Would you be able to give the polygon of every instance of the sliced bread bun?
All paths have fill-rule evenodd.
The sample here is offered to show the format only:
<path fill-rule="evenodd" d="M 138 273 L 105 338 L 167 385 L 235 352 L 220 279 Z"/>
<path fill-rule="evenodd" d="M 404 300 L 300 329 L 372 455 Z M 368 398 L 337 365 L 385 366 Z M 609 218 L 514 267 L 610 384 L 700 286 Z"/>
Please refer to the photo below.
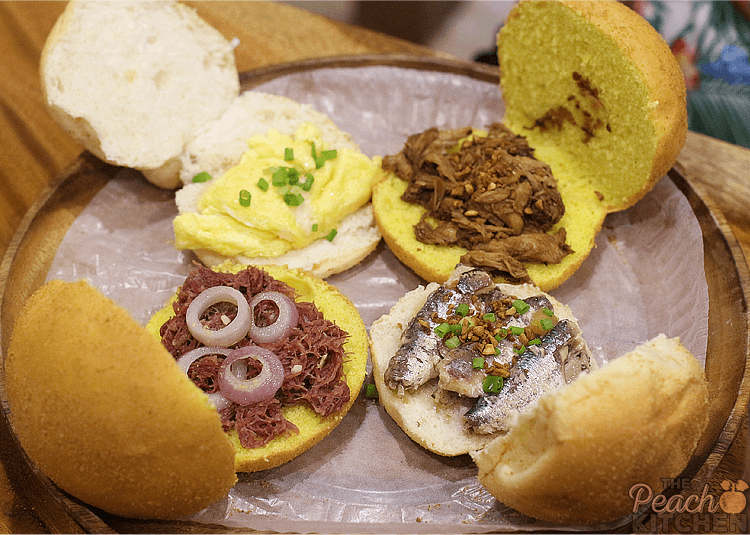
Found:
<path fill-rule="evenodd" d="M 516 426 L 506 435 L 495 440 L 472 456 L 479 469 L 478 479 L 499 501 L 527 515 L 552 522 L 568 524 L 590 524 L 614 520 L 633 512 L 634 501 L 628 492 L 633 485 L 646 484 L 657 494 L 663 490 L 661 478 L 676 478 L 685 468 L 708 421 L 708 392 L 703 370 L 694 357 L 676 340 L 661 335 L 560 389 L 544 396 L 536 407 L 520 416 Z"/>
<path fill-rule="evenodd" d="M 530 279 L 544 291 L 552 290 L 574 273 L 588 255 L 607 213 L 627 208 L 644 196 L 675 162 L 687 134 L 686 94 L 682 73 L 668 46 L 648 22 L 619 2 L 611 1 L 523 1 L 514 7 L 498 36 L 498 55 L 501 87 L 506 110 L 504 122 L 515 134 L 526 137 L 536 158 L 550 165 L 565 205 L 565 214 L 552 230 L 565 227 L 572 252 L 558 264 L 526 263 Z M 424 244 L 416 240 L 413 228 L 425 210 L 400 200 L 407 184 L 393 175 L 375 186 L 372 200 L 378 225 L 387 244 L 400 260 L 428 281 L 444 282 L 467 250 L 458 247 Z"/>
<path fill-rule="evenodd" d="M 29 458 L 59 487 L 88 504 L 117 515 L 139 518 L 176 518 L 197 512 L 223 497 L 235 483 L 234 449 L 223 431 L 217 413 L 204 394 L 190 382 L 167 351 L 125 311 L 84 281 L 72 283 L 52 280 L 31 296 L 14 326 L 5 367 L 5 377 L 12 427 Z"/>
<path fill-rule="evenodd" d="M 386 411 L 410 438 L 421 446 L 434 453 L 445 456 L 463 455 L 482 448 L 503 433 L 481 434 L 468 431 L 463 421 L 463 412 L 444 408 L 434 397 L 436 379 L 426 383 L 414 391 L 400 395 L 385 384 L 384 376 L 389 362 L 403 342 L 403 336 L 414 315 L 424 306 L 429 296 L 441 286 L 436 283 L 431 283 L 426 286 L 420 286 L 404 295 L 387 314 L 373 322 L 370 331 L 370 349 L 373 379 L 377 388 L 379 401 Z M 528 284 L 518 285 L 498 284 L 499 288 L 509 295 L 522 299 L 542 294 L 538 287 Z M 548 294 L 543 294 L 553 303 L 555 315 L 559 318 L 576 321 L 571 309 Z"/>
<path fill-rule="evenodd" d="M 313 302 L 324 316 L 349 334 L 344 347 L 348 356 L 344 361 L 343 369 L 350 392 L 350 399 L 340 410 L 326 417 L 317 414 L 308 406 L 304 404 L 285 406 L 282 411 L 285 417 L 299 428 L 299 434 L 289 434 L 275 438 L 263 447 L 251 449 L 245 448 L 240 444 L 238 433 L 234 429 L 227 433 L 235 451 L 235 467 L 238 472 L 252 472 L 276 467 L 296 457 L 316 444 L 331 432 L 341 421 L 355 401 L 362 387 L 366 373 L 368 342 L 365 326 L 353 303 L 333 286 L 300 269 L 289 269 L 283 266 L 261 266 L 274 279 L 284 282 L 296 290 L 299 301 Z M 160 327 L 175 314 L 170 303 L 155 314 L 146 327 L 156 340 L 161 341 Z M 213 270 L 235 273 L 247 267 L 227 262 Z"/>
<path fill-rule="evenodd" d="M 193 176 L 206 171 L 214 180 L 239 163 L 248 148 L 246 140 L 257 135 L 265 135 L 271 128 L 284 135 L 293 136 L 300 125 L 305 122 L 313 124 L 321 131 L 324 140 L 331 149 L 360 149 L 349 134 L 338 128 L 329 117 L 310 106 L 282 96 L 252 91 L 241 93 L 219 120 L 204 128 L 187 147 L 181 158 L 180 180 L 186 185 L 176 192 L 175 198 L 179 214 L 198 213 L 198 201 L 211 182 L 193 183 Z M 236 264 L 269 265 L 282 265 L 304 269 L 323 279 L 354 266 L 375 250 L 381 238 L 372 210 L 370 202 L 345 217 L 337 227 L 337 233 L 333 240 L 321 238 L 304 248 L 291 251 L 277 257 L 251 257 L 241 254 L 226 256 L 209 247 L 194 248 L 194 252 L 201 262 L 210 267 L 219 265 L 228 260 Z"/>
<path fill-rule="evenodd" d="M 176 2 L 106 2 L 73 0 L 55 23 L 42 51 L 40 69 L 42 88 L 52 116 L 74 138 L 98 157 L 110 163 L 141 170 L 148 179 L 160 187 L 173 188 L 178 186 L 179 157 L 186 145 L 203 126 L 219 118 L 239 93 L 239 80 L 231 44 L 216 30 L 198 16 L 194 9 Z"/>

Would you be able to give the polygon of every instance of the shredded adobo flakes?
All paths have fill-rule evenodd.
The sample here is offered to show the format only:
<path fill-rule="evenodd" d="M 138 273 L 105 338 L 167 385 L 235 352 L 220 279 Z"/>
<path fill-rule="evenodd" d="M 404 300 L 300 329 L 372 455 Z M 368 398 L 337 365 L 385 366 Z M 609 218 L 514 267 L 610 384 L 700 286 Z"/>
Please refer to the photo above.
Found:
<path fill-rule="evenodd" d="M 549 165 L 534 158 L 533 150 L 522 136 L 515 135 L 504 125 L 492 124 L 485 137 L 474 133 L 471 127 L 452 130 L 439 130 L 434 127 L 424 132 L 409 137 L 401 152 L 383 158 L 383 168 L 409 183 L 401 200 L 423 206 L 427 210 L 415 228 L 415 237 L 422 243 L 458 246 L 469 250 L 459 259 L 462 263 L 486 269 L 513 282 L 531 282 L 523 262 L 558 263 L 573 250 L 565 243 L 566 233 L 562 227 L 553 234 L 548 233 L 564 214 L 565 208 Z"/>
<path fill-rule="evenodd" d="M 344 346 L 348 333 L 325 318 L 313 303 L 295 300 L 299 314 L 299 323 L 287 338 L 274 343 L 255 344 L 248 336 L 232 347 L 241 347 L 254 344 L 273 351 L 279 358 L 285 370 L 284 382 L 275 396 L 270 401 L 243 406 L 234 403 L 219 412 L 224 430 L 237 429 L 242 447 L 253 448 L 263 446 L 277 436 L 290 432 L 298 433 L 298 428 L 283 417 L 282 406 L 306 403 L 319 415 L 327 416 L 341 409 L 350 400 L 350 392 L 343 370 L 343 362 L 346 357 Z M 215 272 L 198 264 L 184 282 L 173 305 L 175 316 L 163 324 L 160 331 L 163 344 L 176 359 L 193 349 L 202 346 L 189 332 L 185 318 L 188 307 L 194 298 L 207 288 L 224 285 L 237 289 L 250 300 L 252 296 L 262 291 L 277 291 L 295 299 L 296 295 L 294 289 L 257 268 L 251 267 L 235 274 Z M 224 359 L 223 355 L 208 355 L 193 363 L 188 372 L 189 378 L 206 393 L 218 392 L 218 371 Z M 209 309 L 203 319 L 206 325 L 222 325 L 221 316 L 225 315 L 234 320 L 236 309 L 233 304 L 222 303 Z M 259 324 L 272 323 L 278 311 L 273 305 L 256 307 L 256 319 Z M 248 378 L 260 373 L 262 365 L 253 359 L 248 359 Z M 267 320 L 258 319 L 258 313 Z"/>

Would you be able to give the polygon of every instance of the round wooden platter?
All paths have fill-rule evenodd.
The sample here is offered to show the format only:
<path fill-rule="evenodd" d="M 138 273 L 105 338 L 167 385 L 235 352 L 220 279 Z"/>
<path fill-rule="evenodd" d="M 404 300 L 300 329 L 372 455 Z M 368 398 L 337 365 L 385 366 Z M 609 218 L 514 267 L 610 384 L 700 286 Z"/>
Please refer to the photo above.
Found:
<path fill-rule="evenodd" d="M 706 362 L 710 399 L 709 425 L 685 474 L 693 480 L 693 488 L 701 488 L 710 483 L 745 420 L 750 395 L 748 307 L 749 270 L 740 247 L 724 217 L 707 198 L 696 191 L 677 166 L 668 173 L 670 178 L 687 198 L 703 232 L 705 269 L 709 294 L 709 331 Z M 53 183 L 30 210 L 19 227 L 0 265 L 0 345 L 4 361 L 14 322 L 27 298 L 44 283 L 57 249 L 69 227 L 96 194 L 119 169 L 102 162 L 88 153 L 83 153 Z M 61 491 L 33 465 L 20 446 L 8 420 L 8 408 L 5 393 L 4 373 L 0 372 L 0 439 L 8 474 L 28 496 L 39 515 L 52 532 L 205 532 L 248 531 L 187 521 L 142 521 L 116 517 L 92 508 Z M 455 60 L 386 55 L 327 58 L 276 66 L 240 74 L 242 87 L 246 90 L 278 77 L 313 69 L 362 67 L 381 65 L 449 73 L 497 83 L 497 68 Z"/>

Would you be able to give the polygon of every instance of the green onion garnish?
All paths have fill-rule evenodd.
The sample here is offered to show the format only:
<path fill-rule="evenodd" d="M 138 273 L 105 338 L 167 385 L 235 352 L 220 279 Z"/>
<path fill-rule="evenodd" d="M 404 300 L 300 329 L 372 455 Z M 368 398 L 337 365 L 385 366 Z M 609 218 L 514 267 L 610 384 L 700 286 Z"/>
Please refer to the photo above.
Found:
<path fill-rule="evenodd" d="M 482 357 L 474 357 L 472 361 L 472 368 L 475 369 L 481 369 L 484 367 L 485 359 Z"/>
<path fill-rule="evenodd" d="M 334 239 L 337 233 L 337 230 L 333 228 L 325 238 L 330 242 Z"/>
<path fill-rule="evenodd" d="M 513 303 L 512 307 L 516 309 L 516 311 L 520 314 L 525 314 L 530 308 L 530 306 L 524 301 L 520 299 L 516 299 Z"/>
<path fill-rule="evenodd" d="M 508 330 L 504 328 L 501 328 L 497 334 L 495 336 L 496 341 L 500 341 L 505 338 L 508 334 Z"/>
<path fill-rule="evenodd" d="M 304 198 L 301 194 L 297 194 L 289 192 L 284 194 L 283 198 L 286 205 L 295 207 L 300 205 L 304 202 Z"/>
<path fill-rule="evenodd" d="M 450 326 L 447 322 L 443 322 L 434 328 L 434 332 L 441 338 L 442 338 L 451 331 Z"/>
<path fill-rule="evenodd" d="M 320 155 L 317 154 L 316 148 L 314 143 L 312 143 L 312 156 L 315 162 L 316 169 L 320 169 L 324 164 L 326 160 L 332 159 L 337 156 L 337 150 L 328 150 L 322 151 Z"/>
<path fill-rule="evenodd" d="M 499 393 L 503 386 L 503 379 L 501 376 L 489 375 L 484 378 L 483 383 L 483 388 L 484 392 L 489 393 Z"/>
<path fill-rule="evenodd" d="M 241 206 L 245 207 L 249 207 L 251 203 L 251 193 L 247 190 L 244 189 L 239 192 L 239 202 Z"/>
<path fill-rule="evenodd" d="M 445 341 L 446 346 L 447 346 L 452 349 L 458 347 L 461 343 L 459 338 L 455 336 L 452 337 Z"/>
<path fill-rule="evenodd" d="M 548 308 L 546 307 L 545 306 L 542 310 L 544 314 L 550 317 L 554 316 L 554 312 Z"/>
<path fill-rule="evenodd" d="M 519 347 L 514 347 L 513 350 L 518 356 L 523 355 L 527 349 L 526 346 L 521 346 Z"/>
<path fill-rule="evenodd" d="M 275 168 L 272 168 L 272 182 L 275 187 L 283 187 L 290 183 L 295 183 L 298 181 L 299 171 L 291 167 L 279 167 Z"/>
<path fill-rule="evenodd" d="M 263 191 L 267 191 L 269 187 L 269 183 L 263 178 L 260 178 L 257 184 L 258 188 L 262 190 Z"/>
<path fill-rule="evenodd" d="M 528 343 L 529 346 L 534 345 L 540 345 L 541 343 L 541 339 L 539 338 L 535 338 L 531 340 Z"/>
<path fill-rule="evenodd" d="M 313 175 L 308 173 L 306 176 L 306 180 L 303 184 L 302 182 L 300 186 L 304 191 L 310 191 L 312 187 L 314 180 L 314 179 Z"/>
<path fill-rule="evenodd" d="M 312 230 L 313 232 L 317 232 L 318 230 L 318 224 L 316 223 L 312 225 Z"/>
<path fill-rule="evenodd" d="M 525 331 L 523 327 L 514 326 L 510 326 L 510 330 L 512 334 L 518 336 L 524 333 Z"/>
<path fill-rule="evenodd" d="M 540 321 L 540 325 L 543 330 L 547 331 L 551 330 L 554 326 L 554 323 L 551 319 L 547 318 L 542 318 Z"/>
<path fill-rule="evenodd" d="M 294 159 L 293 150 L 292 148 L 285 148 L 284 155 L 284 160 L 287 161 L 291 161 Z"/>
<path fill-rule="evenodd" d="M 496 317 L 494 313 L 488 313 L 483 316 L 483 319 L 488 322 L 494 322 L 496 321 Z"/>
<path fill-rule="evenodd" d="M 456 313 L 461 316 L 465 316 L 469 313 L 469 308 L 468 304 L 464 303 L 460 303 L 456 308 Z"/>
<path fill-rule="evenodd" d="M 212 178 L 210 174 L 209 173 L 204 171 L 197 174 L 192 178 L 192 182 L 195 183 L 203 183 L 208 181 Z"/>
<path fill-rule="evenodd" d="M 366 398 L 377 398 L 379 397 L 376 385 L 371 383 L 370 383 L 366 385 L 365 394 Z"/>

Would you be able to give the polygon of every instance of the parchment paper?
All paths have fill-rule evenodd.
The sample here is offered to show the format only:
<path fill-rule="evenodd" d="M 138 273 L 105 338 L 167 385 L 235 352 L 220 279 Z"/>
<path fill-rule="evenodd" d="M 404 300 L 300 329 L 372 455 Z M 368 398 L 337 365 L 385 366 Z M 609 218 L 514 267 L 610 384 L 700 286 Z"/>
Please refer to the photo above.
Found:
<path fill-rule="evenodd" d="M 279 468 L 243 476 L 227 497 L 191 519 L 261 530 L 309 532 L 481 532 L 502 530 L 585 529 L 579 526 L 550 526 L 508 510 L 478 484 L 475 467 L 469 457 L 445 458 L 429 453 L 409 440 L 377 403 L 361 396 L 335 431 L 309 451 Z M 578 272 L 552 294 L 572 308 L 600 365 L 661 333 L 679 337 L 701 363 L 705 363 L 708 322 L 708 294 L 703 265 L 702 233 L 686 199 L 666 176 L 650 194 L 629 210 L 608 216 L 595 248 Z M 172 220 L 176 213 L 173 194 L 150 186 L 138 173 L 123 171 L 96 196 L 70 229 L 58 251 L 48 277 L 69 280 L 85 278 L 131 312 L 144 325 L 184 280 L 194 256 L 173 248 Z M 255 90 L 285 95 L 325 112 L 371 156 L 398 152 L 408 135 L 432 127 L 486 126 L 503 118 L 503 101 L 496 85 L 457 75 L 390 67 L 319 69 L 276 79 Z M 382 245 L 357 267 L 328 279 L 354 302 L 368 327 L 405 293 L 423 283 Z M 596 531 L 626 524 L 627 520 L 585 528 Z"/>

